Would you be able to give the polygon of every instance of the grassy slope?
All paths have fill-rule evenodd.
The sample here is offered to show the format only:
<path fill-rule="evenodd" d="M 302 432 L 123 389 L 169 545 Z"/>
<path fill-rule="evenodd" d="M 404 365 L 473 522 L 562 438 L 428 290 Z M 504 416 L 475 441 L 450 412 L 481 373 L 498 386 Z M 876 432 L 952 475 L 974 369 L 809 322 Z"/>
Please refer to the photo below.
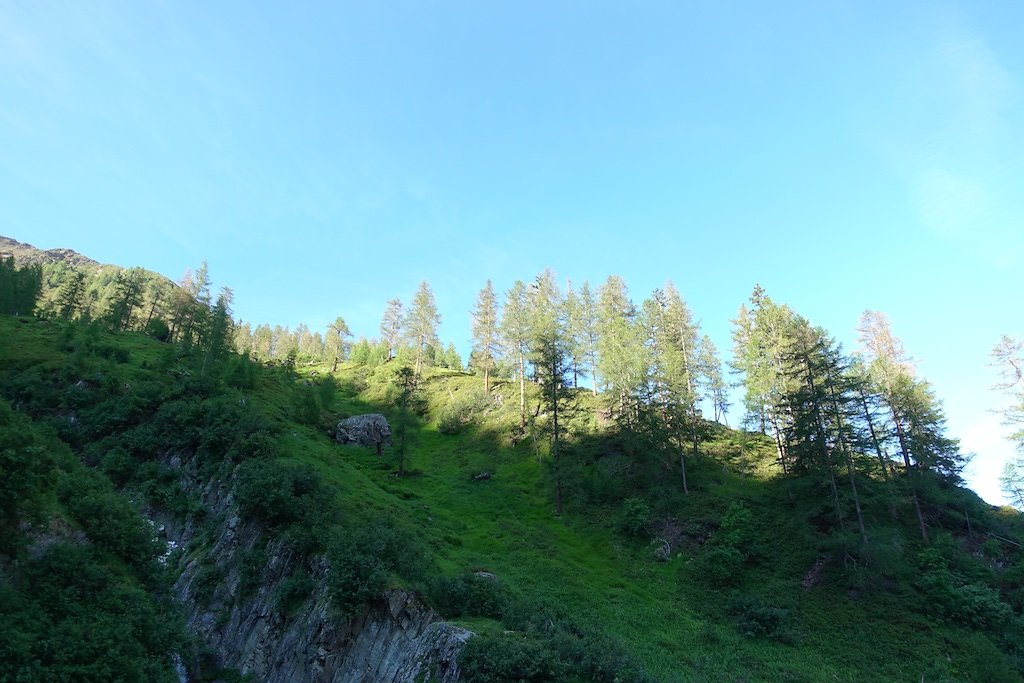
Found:
<path fill-rule="evenodd" d="M 598 624 L 635 654 L 649 671 L 668 680 L 922 680 L 990 680 L 971 673 L 978 658 L 1003 657 L 986 641 L 979 646 L 975 636 L 961 627 L 942 624 L 908 611 L 906 604 L 886 593 L 851 599 L 845 588 L 828 583 L 807 591 L 800 583 L 817 556 L 813 531 L 801 518 L 790 487 L 771 479 L 770 468 L 753 447 L 743 477 L 730 470 L 740 458 L 733 433 L 725 432 L 719 442 L 705 446 L 717 455 L 692 468 L 690 497 L 673 496 L 668 510 L 678 519 L 715 519 L 731 500 L 743 500 L 753 511 L 762 556 L 758 566 L 748 570 L 739 588 L 765 597 L 771 604 L 790 609 L 795 616 L 796 644 L 743 637 L 734 630 L 725 609 L 730 590 L 710 590 L 688 566 L 699 548 L 690 548 L 664 564 L 654 561 L 650 544 L 625 539 L 615 531 L 615 510 L 583 505 L 570 497 L 566 516 L 554 517 L 549 472 L 527 443 L 512 449 L 492 433 L 444 435 L 428 422 L 417 434 L 409 467 L 417 474 L 397 479 L 392 466 L 366 449 L 337 447 L 317 432 L 293 431 L 292 457 L 314 463 L 338 489 L 345 504 L 386 507 L 413 521 L 438 558 L 441 568 L 452 573 L 480 569 L 492 572 L 514 590 L 561 605 L 583 623 Z M 376 394 L 373 376 L 363 393 L 351 393 L 360 373 L 348 367 L 338 374 L 347 388 L 333 408 L 345 414 L 387 409 L 365 398 Z M 445 373 L 426 383 L 424 391 L 433 409 L 478 385 L 478 379 Z M 508 424 L 517 400 L 514 386 L 502 387 L 505 407 L 482 424 Z M 474 482 L 472 476 L 482 471 L 494 472 L 490 481 Z"/>
<path fill-rule="evenodd" d="M 436 558 L 438 568 L 447 573 L 481 569 L 495 573 L 511 591 L 558 605 L 584 625 L 597 625 L 627 647 L 651 673 L 667 680 L 824 681 L 905 680 L 1011 680 L 999 666 L 983 674 L 984 667 L 1002 658 L 989 641 L 964 628 L 941 623 L 912 611 L 903 589 L 850 593 L 833 562 L 821 585 L 806 591 L 800 583 L 818 555 L 818 537 L 807 521 L 806 493 L 773 475 L 757 442 L 742 447 L 739 435 L 722 429 L 714 441 L 704 445 L 705 456 L 691 467 L 691 496 L 679 496 L 672 473 L 665 485 L 648 496 L 661 516 L 715 523 L 731 501 L 742 500 L 753 513 L 753 532 L 759 560 L 744 571 L 737 588 L 792 611 L 793 643 L 740 636 L 726 612 L 730 589 L 712 589 L 693 568 L 700 546 L 687 546 L 667 563 L 655 562 L 648 541 L 626 538 L 615 530 L 617 508 L 584 503 L 580 494 L 569 494 L 566 515 L 554 517 L 549 471 L 529 442 L 510 447 L 503 426 L 513 422 L 518 398 L 514 386 L 500 387 L 504 406 L 484 417 L 477 429 L 451 436 L 440 433 L 429 421 L 415 431 L 409 477 L 395 478 L 393 463 L 367 449 L 336 446 L 322 430 L 293 423 L 294 387 L 277 376 L 261 381 L 256 394 L 266 413 L 284 426 L 280 447 L 289 459 L 314 465 L 336 491 L 343 510 L 385 510 L 407 520 Z M 57 347 L 58 326 L 0 317 L 0 358 L 6 369 L 63 362 Z M 360 369 L 344 368 L 337 374 L 342 388 L 329 411 L 332 415 L 387 410 L 384 384 Z M 148 376 L 143 364 L 157 360 L 165 347 L 139 335 L 124 335 L 117 340 L 132 352 L 130 362 L 116 366 L 119 381 Z M 432 377 L 423 390 L 433 411 L 478 386 L 478 379 L 449 373 Z M 481 470 L 494 473 L 488 481 L 471 481 Z M 476 619 L 474 628 L 499 628 L 497 624 Z"/>

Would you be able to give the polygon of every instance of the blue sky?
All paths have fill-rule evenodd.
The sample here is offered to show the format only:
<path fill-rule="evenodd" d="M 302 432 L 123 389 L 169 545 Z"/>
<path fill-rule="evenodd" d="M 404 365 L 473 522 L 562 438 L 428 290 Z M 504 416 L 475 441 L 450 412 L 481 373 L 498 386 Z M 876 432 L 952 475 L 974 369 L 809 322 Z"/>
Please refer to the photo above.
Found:
<path fill-rule="evenodd" d="M 68 246 L 105 262 L 149 267 L 175 278 L 207 258 L 216 282 L 235 289 L 237 315 L 245 320 L 320 328 L 341 313 L 357 334 L 375 335 L 386 299 L 410 298 L 421 279 L 431 283 L 444 317 L 442 336 L 466 348 L 474 293 L 491 277 L 500 290 L 547 267 L 577 283 L 621 274 L 638 301 L 671 277 L 721 349 L 729 349 L 729 321 L 756 283 L 851 346 L 864 308 L 882 310 L 946 403 L 952 433 L 978 454 L 969 479 L 986 499 L 999 499 L 995 476 L 1011 450 L 999 421 L 988 352 L 1001 334 L 1024 335 L 1019 301 L 1024 257 L 1024 90 L 1024 3 L 980 2 L 290 3 L 173 2 L 77 3 L 0 1 L 0 233 L 46 248 Z"/>

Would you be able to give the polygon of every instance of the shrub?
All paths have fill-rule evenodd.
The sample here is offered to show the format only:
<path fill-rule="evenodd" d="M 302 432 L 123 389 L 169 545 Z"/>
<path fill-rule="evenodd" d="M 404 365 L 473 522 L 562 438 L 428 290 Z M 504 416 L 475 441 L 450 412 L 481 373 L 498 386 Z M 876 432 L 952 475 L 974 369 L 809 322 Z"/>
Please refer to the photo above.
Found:
<path fill-rule="evenodd" d="M 757 637 L 764 636 L 779 640 L 789 640 L 791 636 L 786 628 L 789 617 L 789 610 L 765 605 L 759 597 L 742 593 L 734 593 L 730 599 L 728 607 L 729 614 L 734 617 L 737 628 L 743 635 L 750 637 Z"/>
<path fill-rule="evenodd" d="M 500 619 L 503 611 L 505 597 L 500 585 L 494 580 L 471 573 L 466 573 L 453 577 L 442 577 L 435 580 L 432 589 L 433 602 L 441 613 L 448 618 L 454 618 L 466 616 L 476 616 Z"/>
<path fill-rule="evenodd" d="M 274 593 L 274 602 L 276 610 L 289 618 L 294 615 L 313 591 L 316 585 L 312 577 L 304 569 L 299 569 L 280 582 Z"/>
<path fill-rule="evenodd" d="M 327 556 L 330 566 L 327 583 L 333 609 L 344 618 L 350 618 L 358 614 L 370 603 L 381 596 L 387 585 L 389 574 L 394 572 L 410 580 L 416 580 L 422 576 L 424 550 L 418 541 L 405 531 L 386 522 L 377 523 L 359 527 L 347 533 L 336 533 L 327 546 Z"/>
<path fill-rule="evenodd" d="M 330 493 L 323 485 L 315 470 L 310 466 L 294 466 L 271 460 L 249 460 L 239 466 L 237 479 L 234 490 L 236 500 L 242 513 L 249 518 L 258 520 L 273 529 L 298 524 L 310 527 L 319 526 L 331 504 Z"/>
<path fill-rule="evenodd" d="M 534 682 L 566 680 L 560 662 L 544 641 L 515 634 L 479 635 L 469 640 L 459 657 L 460 668 L 467 683 L 505 683 L 511 681 Z"/>
<path fill-rule="evenodd" d="M 722 518 L 716 541 L 725 545 L 741 550 L 745 549 L 750 544 L 752 537 L 752 512 L 742 504 L 733 502 L 729 505 Z"/>
<path fill-rule="evenodd" d="M 625 500 L 622 505 L 619 517 L 619 528 L 625 533 L 634 536 L 640 536 L 647 532 L 652 513 L 650 506 L 643 498 L 632 497 Z"/>
<path fill-rule="evenodd" d="M 720 587 L 733 585 L 741 572 L 744 561 L 743 555 L 736 548 L 719 546 L 705 549 L 694 561 L 693 568 L 697 576 L 711 585 Z"/>

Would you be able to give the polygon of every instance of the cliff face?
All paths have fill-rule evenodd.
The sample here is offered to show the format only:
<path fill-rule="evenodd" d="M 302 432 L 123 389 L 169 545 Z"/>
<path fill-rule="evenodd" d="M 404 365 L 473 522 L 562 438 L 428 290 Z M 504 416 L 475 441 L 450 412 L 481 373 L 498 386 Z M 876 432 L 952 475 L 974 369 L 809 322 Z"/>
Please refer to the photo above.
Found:
<path fill-rule="evenodd" d="M 183 525 L 161 518 L 169 546 L 182 549 L 175 562 L 180 574 L 174 588 L 186 608 L 189 626 L 223 665 L 235 668 L 259 681 L 284 681 L 412 683 L 425 680 L 451 683 L 460 680 L 456 657 L 472 633 L 444 622 L 414 594 L 396 589 L 348 623 L 331 617 L 324 579 L 330 568 L 324 560 L 312 572 L 316 587 L 311 597 L 291 616 L 282 615 L 276 607 L 275 592 L 294 567 L 295 559 L 280 542 L 260 540 L 259 528 L 240 519 L 235 512 L 228 486 L 211 482 L 200 491 L 210 519 L 201 529 L 193 523 Z M 244 589 L 241 570 L 244 555 L 262 542 L 267 562 L 251 589 Z M 204 544 L 196 541 L 205 536 Z"/>

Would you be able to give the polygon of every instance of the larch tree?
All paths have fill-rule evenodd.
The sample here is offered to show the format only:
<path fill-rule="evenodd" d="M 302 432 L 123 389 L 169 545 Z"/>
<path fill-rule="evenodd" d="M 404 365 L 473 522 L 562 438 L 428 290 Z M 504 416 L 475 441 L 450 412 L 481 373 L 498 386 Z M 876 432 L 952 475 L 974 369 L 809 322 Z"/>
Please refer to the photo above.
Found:
<path fill-rule="evenodd" d="M 79 270 L 71 270 L 64 278 L 57 291 L 53 306 L 57 315 L 65 320 L 70 320 L 82 309 L 85 292 L 85 273 Z"/>
<path fill-rule="evenodd" d="M 520 432 L 526 429 L 526 406 L 525 401 L 526 361 L 530 339 L 530 326 L 527 296 L 527 288 L 524 282 L 517 280 L 507 293 L 505 305 L 502 312 L 501 331 L 504 347 L 516 366 L 516 374 L 518 378 L 520 391 Z"/>
<path fill-rule="evenodd" d="M 233 292 L 227 287 L 223 287 L 220 292 L 210 312 L 208 329 L 204 337 L 204 357 L 200 374 L 204 375 L 213 367 L 228 356 L 232 350 L 233 330 L 234 325 L 230 307 L 233 300 Z"/>
<path fill-rule="evenodd" d="M 113 296 L 110 302 L 110 310 L 108 314 L 112 328 L 116 331 L 123 331 L 130 328 L 135 311 L 142 303 L 144 283 L 143 278 L 143 272 L 141 267 L 118 271 L 115 278 Z"/>
<path fill-rule="evenodd" d="M 625 281 L 621 277 L 612 275 L 599 290 L 598 315 L 598 371 L 606 393 L 608 408 L 622 426 L 635 425 L 639 418 L 640 392 L 647 379 L 648 364 L 644 342 L 644 331 L 637 321 L 637 310 L 630 298 Z"/>
<path fill-rule="evenodd" d="M 555 486 L 555 514 L 561 516 L 563 509 L 563 497 L 561 467 L 561 448 L 564 438 L 565 422 L 573 411 L 575 394 L 567 388 L 568 376 L 571 371 L 571 359 L 567 333 L 566 307 L 553 272 L 548 269 L 536 277 L 526 291 L 529 357 L 538 386 L 538 413 L 542 412 L 548 418 L 541 426 L 549 438 L 551 462 Z"/>
<path fill-rule="evenodd" d="M 756 285 L 750 299 L 751 308 L 742 305 L 733 324 L 733 368 L 744 376 L 744 402 L 746 410 L 745 422 L 758 424 L 762 433 L 771 434 L 775 442 L 779 460 L 784 472 L 789 468 L 783 433 L 786 427 L 787 417 L 781 409 L 781 398 L 785 391 L 783 368 L 783 352 L 792 332 L 793 313 L 787 306 L 775 304 L 760 286 Z"/>
<path fill-rule="evenodd" d="M 337 316 L 333 322 L 328 325 L 324 339 L 325 352 L 332 363 L 332 373 L 336 372 L 338 363 L 345 357 L 349 344 L 348 340 L 352 335 L 351 331 L 342 316 Z"/>
<path fill-rule="evenodd" d="M 999 343 L 993 348 L 992 357 L 1000 375 L 1000 381 L 995 387 L 1007 393 L 1011 401 L 1003 410 L 1004 424 L 1013 430 L 1009 438 L 1017 445 L 1018 454 L 1005 463 L 1000 478 L 1001 487 L 1011 504 L 1024 511 L 1024 341 L 1004 335 Z"/>
<path fill-rule="evenodd" d="M 592 395 L 597 396 L 598 378 L 597 374 L 598 360 L 598 307 L 595 295 L 588 281 L 584 281 L 576 298 L 576 303 L 574 310 L 576 317 L 570 324 L 573 346 L 577 350 L 573 353 L 580 359 L 580 370 L 590 376 Z"/>
<path fill-rule="evenodd" d="M 388 345 L 387 360 L 394 358 L 402 336 L 404 320 L 403 305 L 400 299 L 396 298 L 388 301 L 380 326 L 381 340 Z"/>
<path fill-rule="evenodd" d="M 848 382 L 847 361 L 837 343 L 821 328 L 813 327 L 802 316 L 793 316 L 791 330 L 782 353 L 785 387 L 781 403 L 789 418 L 784 433 L 790 460 L 790 473 L 799 475 L 822 474 L 827 481 L 840 530 L 844 530 L 846 519 L 838 482 L 840 469 L 845 466 L 861 542 L 866 544 L 867 534 L 856 479 L 856 472 L 852 446 L 860 441 L 855 429 L 854 417 L 857 413 L 853 405 L 855 398 Z"/>
<path fill-rule="evenodd" d="M 491 385 L 491 374 L 496 367 L 501 345 L 498 323 L 498 305 L 492 282 L 488 279 L 485 286 L 478 294 L 475 306 L 472 312 L 472 354 L 474 369 L 483 372 L 484 388 L 485 393 L 489 393 Z"/>
<path fill-rule="evenodd" d="M 946 436 L 944 412 L 929 383 L 916 377 L 910 358 L 906 353 L 900 340 L 893 335 L 885 314 L 868 310 L 863 314 L 859 328 L 861 350 L 868 373 L 887 410 L 890 422 L 904 465 L 922 539 L 928 543 L 929 537 L 920 502 L 921 479 L 925 472 L 930 472 L 950 482 L 958 483 L 960 472 L 966 463 L 966 458 L 960 453 L 959 442 Z"/>
<path fill-rule="evenodd" d="M 700 421 L 697 405 L 701 399 L 699 376 L 700 367 L 698 345 L 699 326 L 693 322 L 692 313 L 670 280 L 665 287 L 664 294 L 665 298 L 664 321 L 666 340 L 678 354 L 681 361 L 678 375 L 674 378 L 672 387 L 676 402 L 684 406 L 687 416 L 687 424 L 694 457 L 698 455 L 698 432 Z"/>
<path fill-rule="evenodd" d="M 436 353 L 438 346 L 437 328 L 441 321 L 441 317 L 437 310 L 434 296 L 427 282 L 423 281 L 414 296 L 405 323 L 406 334 L 414 346 L 415 354 L 414 374 L 418 382 L 425 359 L 431 351 Z"/>
<path fill-rule="evenodd" d="M 724 424 L 728 426 L 727 413 L 730 404 L 728 400 L 728 386 L 723 378 L 721 362 L 717 348 L 709 336 L 705 334 L 701 339 L 699 353 L 700 374 L 704 382 L 704 389 L 707 397 L 711 402 L 715 422 L 725 421 Z"/>

